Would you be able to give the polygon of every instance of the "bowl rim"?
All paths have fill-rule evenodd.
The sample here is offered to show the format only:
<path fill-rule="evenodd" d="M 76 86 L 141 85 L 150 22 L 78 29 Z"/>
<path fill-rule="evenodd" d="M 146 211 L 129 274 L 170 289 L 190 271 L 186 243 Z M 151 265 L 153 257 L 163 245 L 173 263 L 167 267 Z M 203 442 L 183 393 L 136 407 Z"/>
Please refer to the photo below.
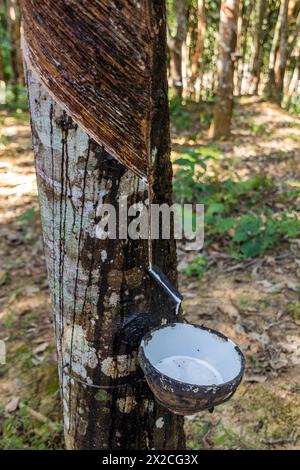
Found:
<path fill-rule="evenodd" d="M 145 372 L 145 367 L 143 367 L 143 362 L 150 368 L 151 372 L 154 372 L 157 377 L 160 377 L 160 382 L 166 382 L 176 387 L 176 393 L 185 396 L 190 396 L 191 392 L 196 399 L 198 394 L 202 396 L 212 390 L 225 393 L 235 390 L 241 381 L 244 374 L 245 366 L 245 359 L 241 350 L 232 340 L 222 333 L 214 329 L 208 327 L 187 322 L 172 322 L 152 329 L 147 332 L 142 339 L 139 348 L 138 356 L 140 365 L 147 379 L 147 372 Z M 153 365 L 145 354 L 144 343 L 151 340 L 152 334 L 159 330 L 169 327 L 176 327 L 177 324 L 184 325 L 190 325 L 218 336 L 227 342 L 227 340 L 231 342 L 240 359 L 241 366 L 238 374 L 230 380 L 220 384 L 200 385 L 180 381 L 163 373 Z"/>

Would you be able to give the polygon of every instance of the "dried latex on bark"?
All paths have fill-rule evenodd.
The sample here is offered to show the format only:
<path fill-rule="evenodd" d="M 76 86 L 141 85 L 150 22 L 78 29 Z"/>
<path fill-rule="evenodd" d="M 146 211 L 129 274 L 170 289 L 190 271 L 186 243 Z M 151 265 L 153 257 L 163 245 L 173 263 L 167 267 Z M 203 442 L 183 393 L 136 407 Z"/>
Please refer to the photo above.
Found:
<path fill-rule="evenodd" d="M 147 178 L 150 151 L 148 147 L 150 133 L 152 60 L 151 55 L 151 25 L 146 22 L 150 16 L 148 10 L 151 6 L 151 0 L 22 0 L 22 10 L 24 22 L 23 50 L 25 59 L 29 67 L 33 68 L 41 81 L 53 97 L 72 118 L 78 124 L 97 142 L 105 147 L 107 151 L 127 167 L 143 178 Z"/>

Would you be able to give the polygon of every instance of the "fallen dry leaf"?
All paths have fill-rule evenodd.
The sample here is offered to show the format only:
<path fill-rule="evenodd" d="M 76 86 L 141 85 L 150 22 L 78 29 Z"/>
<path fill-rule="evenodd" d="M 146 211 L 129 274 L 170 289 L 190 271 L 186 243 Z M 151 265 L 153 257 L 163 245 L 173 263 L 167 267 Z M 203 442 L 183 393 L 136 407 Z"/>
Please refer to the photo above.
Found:
<path fill-rule="evenodd" d="M 49 343 L 47 342 L 45 342 L 41 344 L 36 347 L 33 351 L 34 354 L 38 354 L 44 352 L 47 348 L 49 345 Z"/>
<path fill-rule="evenodd" d="M 244 379 L 246 382 L 263 383 L 267 380 L 267 376 L 263 375 L 246 375 Z"/>
<path fill-rule="evenodd" d="M 19 405 L 20 399 L 19 395 L 18 397 L 14 397 L 5 407 L 5 412 L 10 413 L 16 411 Z"/>

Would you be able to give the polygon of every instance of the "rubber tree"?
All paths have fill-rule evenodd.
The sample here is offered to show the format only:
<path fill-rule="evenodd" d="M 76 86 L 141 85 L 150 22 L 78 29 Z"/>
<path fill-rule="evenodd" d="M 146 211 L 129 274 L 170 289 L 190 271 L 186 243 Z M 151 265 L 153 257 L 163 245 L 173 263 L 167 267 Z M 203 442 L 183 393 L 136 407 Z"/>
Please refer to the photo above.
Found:
<path fill-rule="evenodd" d="M 237 27 L 237 59 L 235 63 L 236 75 L 236 94 L 241 95 L 245 88 L 245 70 L 248 62 L 247 51 L 249 31 L 251 16 L 251 12 L 253 8 L 255 0 L 251 0 L 247 2 L 241 2 L 239 10 L 238 20 Z"/>
<path fill-rule="evenodd" d="M 261 70 L 262 62 L 262 58 L 263 22 L 266 12 L 266 0 L 259 0 L 256 9 L 256 20 L 253 41 L 253 49 L 254 53 L 253 55 L 250 70 L 251 68 L 251 74 L 250 93 L 258 95 L 258 89 L 260 81 Z"/>
<path fill-rule="evenodd" d="M 197 38 L 194 50 L 191 59 L 191 65 L 190 63 L 191 71 L 190 84 L 191 98 L 195 100 L 197 95 L 200 97 L 200 92 L 202 84 L 203 72 L 203 62 L 204 42 L 205 30 L 206 26 L 205 9 L 205 0 L 197 0 Z M 199 84 L 198 89 L 198 95 L 196 92 L 196 84 L 197 80 Z"/>
<path fill-rule="evenodd" d="M 183 420 L 158 405 L 148 387 L 137 363 L 137 350 L 142 336 L 151 327 L 175 320 L 175 312 L 169 298 L 149 277 L 145 269 L 148 262 L 148 240 L 117 237 L 104 239 L 99 238 L 99 213 L 105 203 L 115 207 L 118 227 L 120 205 L 148 203 L 148 192 L 145 182 L 113 157 L 104 146 L 98 143 L 64 110 L 64 103 L 58 104 L 50 90 L 45 87 L 31 64 L 26 62 L 26 78 L 28 89 L 32 131 L 45 251 L 52 301 L 63 412 L 66 447 L 72 449 L 184 449 Z M 149 17 L 145 19 L 151 24 L 153 64 L 150 77 L 153 108 L 149 116 L 151 127 L 147 142 L 155 158 L 154 167 L 153 201 L 159 203 L 171 203 L 172 196 L 166 66 L 166 22 L 164 1 L 158 0 L 145 0 Z M 153 240 L 153 260 L 176 285 L 176 253 L 174 240 Z M 134 110 L 128 107 L 128 121 L 134 126 Z M 121 8 L 124 2 L 111 2 L 111 9 Z M 131 1 L 130 8 L 138 8 L 141 2 Z M 128 16 L 128 30 L 132 27 Z M 71 4 L 65 1 L 66 10 Z M 96 75 L 94 85 L 98 83 Z"/>
<path fill-rule="evenodd" d="M 278 16 L 275 28 L 269 60 L 268 82 L 265 91 L 266 97 L 271 100 L 280 104 L 282 98 L 282 94 L 280 90 L 283 83 L 284 70 L 286 61 L 287 45 L 288 8 L 289 0 L 281 0 Z"/>
<path fill-rule="evenodd" d="M 18 99 L 18 85 L 24 85 L 24 78 L 22 62 L 22 57 L 20 43 L 20 37 L 21 35 L 20 30 L 21 22 L 20 7 L 19 0 L 8 0 L 7 6 L 8 14 L 8 24 L 10 47 L 11 71 L 11 76 L 10 80 L 13 88 L 15 101 Z"/>
<path fill-rule="evenodd" d="M 280 104 L 282 100 L 283 90 L 283 85 L 287 59 L 288 50 L 287 46 L 288 34 L 288 8 L 289 0 L 284 0 L 283 5 L 281 16 L 280 29 L 279 45 L 277 53 L 276 58 L 274 69 L 275 83 L 275 90 L 274 97 L 276 102 Z"/>
<path fill-rule="evenodd" d="M 174 96 L 180 99 L 182 98 L 183 88 L 182 60 L 182 52 L 183 44 L 185 40 L 186 36 L 187 25 L 186 12 L 186 0 L 175 0 L 174 4 L 175 8 L 176 24 L 176 31 L 173 36 L 169 27 L 168 30 L 168 45 L 170 56 L 170 71 L 172 87 Z"/>
<path fill-rule="evenodd" d="M 222 0 L 221 5 L 220 17 L 219 38 L 218 77 L 217 93 L 213 121 L 209 132 L 211 137 L 215 139 L 228 136 L 230 132 L 231 119 L 233 108 L 233 83 L 234 67 L 235 53 L 237 41 L 237 25 L 239 6 L 239 0 Z"/>

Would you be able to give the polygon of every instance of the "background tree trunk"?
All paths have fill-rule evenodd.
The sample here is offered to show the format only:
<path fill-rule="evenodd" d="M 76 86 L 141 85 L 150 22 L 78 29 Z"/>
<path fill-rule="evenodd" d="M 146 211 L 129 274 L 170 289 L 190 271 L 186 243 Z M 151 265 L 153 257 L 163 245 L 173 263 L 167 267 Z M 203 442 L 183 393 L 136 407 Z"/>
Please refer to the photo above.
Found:
<path fill-rule="evenodd" d="M 170 31 L 168 28 L 168 44 L 170 56 L 170 68 L 171 80 L 173 92 L 175 97 L 182 98 L 183 88 L 182 65 L 182 49 L 186 36 L 186 4 L 185 0 L 175 0 L 175 8 L 177 27 L 175 36 L 172 36 Z"/>
<path fill-rule="evenodd" d="M 12 73 L 11 74 L 11 84 L 14 88 L 13 90 L 14 92 L 16 102 L 18 98 L 18 85 L 24 85 L 24 81 L 23 66 L 21 49 L 20 44 L 20 34 L 21 20 L 20 7 L 19 0 L 8 0 L 8 25 L 10 42 L 11 62 Z"/>
<path fill-rule="evenodd" d="M 205 0 L 197 0 L 197 35 L 196 46 L 193 52 L 191 60 L 191 98 L 196 100 L 196 81 L 200 82 L 199 83 L 199 90 L 200 92 L 202 82 L 203 70 L 203 52 L 204 46 L 205 24 Z"/>
<path fill-rule="evenodd" d="M 210 136 L 214 138 L 224 137 L 229 136 L 233 105 L 233 83 L 234 61 L 234 55 L 236 47 L 237 37 L 237 24 L 239 4 L 239 0 L 222 0 L 221 7 L 219 38 L 218 82 L 216 102 L 214 110 L 214 116 L 212 125 L 210 129 Z"/>
<path fill-rule="evenodd" d="M 250 23 L 251 11 L 253 7 L 253 0 L 250 0 L 250 2 L 246 4 L 246 2 L 242 2 L 240 6 L 239 11 L 237 29 L 238 30 L 237 37 L 237 43 L 238 59 L 235 64 L 236 64 L 236 94 L 239 96 L 243 93 L 244 77 L 246 69 L 247 59 L 248 31 Z"/>
<path fill-rule="evenodd" d="M 4 65 L 3 60 L 2 49 L 0 46 L 0 86 L 2 86 L 4 82 Z"/>
<path fill-rule="evenodd" d="M 275 89 L 274 98 L 277 103 L 281 104 L 283 92 L 283 87 L 285 70 L 287 61 L 287 51 L 288 28 L 288 10 L 289 0 L 284 0 L 283 3 L 281 18 L 280 37 L 279 42 L 279 46 L 276 58 L 274 70 L 275 82 Z"/>
<path fill-rule="evenodd" d="M 180 449 L 184 447 L 183 420 L 157 404 L 145 381 L 137 363 L 137 350 L 142 336 L 150 327 L 175 320 L 175 313 L 168 297 L 145 273 L 148 256 L 148 244 L 146 240 L 98 239 L 97 234 L 98 212 L 104 203 L 109 203 L 117 208 L 126 196 L 128 205 L 145 202 L 148 196 L 144 183 L 109 155 L 104 148 L 95 143 L 51 98 L 31 69 L 26 72 L 28 86 L 34 151 L 35 155 L 45 252 L 52 300 L 57 346 L 61 393 L 63 405 L 65 438 L 67 449 Z M 154 108 L 149 145 L 153 155 L 156 155 L 153 190 L 155 203 L 171 202 L 172 197 L 167 89 L 166 76 L 166 50 L 164 2 L 153 1 L 152 8 L 155 36 L 153 53 L 154 59 L 152 83 L 152 96 Z M 177 280 L 175 243 L 173 239 L 153 241 L 153 260 L 175 284 Z"/>
<path fill-rule="evenodd" d="M 289 105 L 291 101 L 293 96 L 297 91 L 298 85 L 299 87 L 300 71 L 300 51 L 297 52 L 297 53 L 295 66 L 293 72 L 292 72 L 290 81 L 287 88 L 286 99 L 286 104 Z"/>
<path fill-rule="evenodd" d="M 254 53 L 251 66 L 251 79 L 250 90 L 249 90 L 251 94 L 258 94 L 258 90 L 260 79 L 261 68 L 262 62 L 261 48 L 262 44 L 262 29 L 263 23 L 266 7 L 266 0 L 259 0 L 257 8 L 257 20 L 256 20 L 254 36 L 253 41 L 253 47 Z"/>
<path fill-rule="evenodd" d="M 282 60 L 285 54 L 284 49 L 286 49 L 286 44 L 283 43 L 286 41 L 286 27 L 288 16 L 288 0 L 281 0 L 279 12 L 277 21 L 274 33 L 272 45 L 269 60 L 269 72 L 268 81 L 265 92 L 267 98 L 273 101 L 277 102 L 281 101 L 281 97 L 278 94 L 278 86 L 276 83 L 280 78 L 279 74 L 280 61 L 282 65 Z M 277 56 L 280 46 L 281 48 L 280 54 L 281 58 L 277 58 Z M 275 72 L 276 67 L 277 71 Z"/>

